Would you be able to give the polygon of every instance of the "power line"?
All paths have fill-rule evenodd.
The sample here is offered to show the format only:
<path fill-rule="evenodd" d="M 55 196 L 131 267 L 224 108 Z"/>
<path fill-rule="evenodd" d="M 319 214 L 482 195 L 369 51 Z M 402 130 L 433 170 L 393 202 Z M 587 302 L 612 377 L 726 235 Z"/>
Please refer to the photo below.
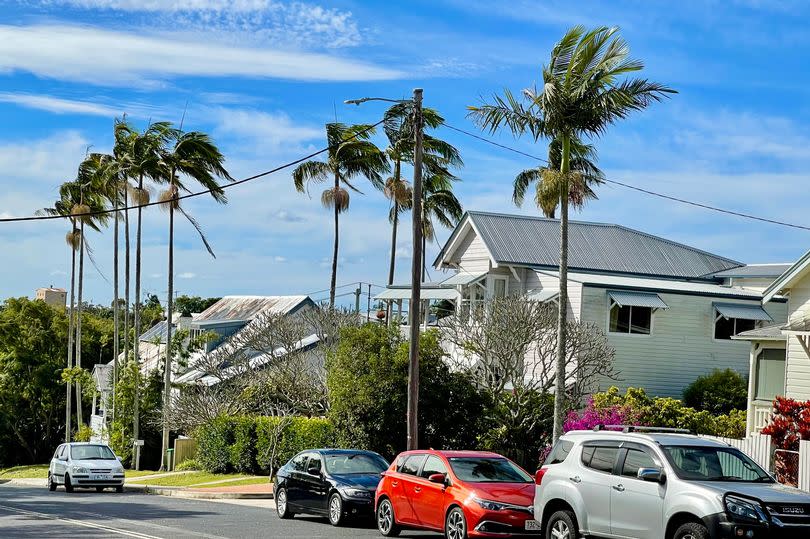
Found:
<path fill-rule="evenodd" d="M 710 205 L 660 193 L 615 180 L 603 178 L 604 182 L 616 185 L 643 193 L 649 195 L 684 204 L 725 214 L 772 224 L 808 231 L 810 231 L 810 226 L 806 226 L 753 215 L 745 213 L 712 206 Z M 521 150 L 504 145 L 465 130 L 443 123 L 445 127 L 492 145 L 512 152 L 547 164 L 548 160 L 528 153 Z"/>
<path fill-rule="evenodd" d="M 87 216 L 100 215 L 164 204 L 165 202 L 160 200 L 138 205 L 108 209 L 68 215 L 40 215 L 21 217 L 0 218 L 0 223 L 9 222 L 39 221 L 47 220 L 77 218 Z M 328 146 L 319 150 L 302 157 L 269 170 L 231 183 L 220 185 L 221 190 L 228 189 L 263 177 L 301 163 L 328 151 L 335 146 Z M 198 192 L 188 193 L 177 197 L 176 200 L 183 200 L 211 193 L 214 189 L 207 189 Z M 372 130 L 383 123 L 384 119 L 358 132 L 347 139 L 356 138 Z"/>

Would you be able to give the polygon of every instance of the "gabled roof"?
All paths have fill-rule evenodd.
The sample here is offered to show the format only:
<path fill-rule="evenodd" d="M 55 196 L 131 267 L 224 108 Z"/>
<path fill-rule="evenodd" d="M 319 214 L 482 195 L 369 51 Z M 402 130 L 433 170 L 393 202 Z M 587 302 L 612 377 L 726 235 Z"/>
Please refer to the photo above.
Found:
<path fill-rule="evenodd" d="M 679 278 L 711 278 L 711 274 L 744 265 L 742 263 L 685 245 L 618 225 L 575 221 L 569 221 L 569 269 Z M 441 262 L 459 232 L 468 221 L 479 235 L 495 264 L 516 265 L 553 268 L 559 266 L 559 220 L 535 217 L 472 211 L 466 214 L 440 253 L 437 263 Z"/>
<path fill-rule="evenodd" d="M 774 278 L 778 277 L 791 267 L 791 263 L 776 263 L 774 264 L 751 264 L 730 269 L 717 272 L 712 275 L 713 277 L 730 278 Z"/>
<path fill-rule="evenodd" d="M 308 296 L 301 295 L 299 296 L 226 296 L 195 317 L 193 322 L 224 321 L 250 321 L 261 313 L 266 311 L 284 314 L 292 313 L 305 304 L 314 304 Z"/>
<path fill-rule="evenodd" d="M 763 294 L 763 303 L 769 302 L 772 298 L 783 290 L 792 286 L 796 281 L 804 276 L 805 272 L 810 266 L 810 250 L 791 266 L 777 279 L 767 288 Z"/>

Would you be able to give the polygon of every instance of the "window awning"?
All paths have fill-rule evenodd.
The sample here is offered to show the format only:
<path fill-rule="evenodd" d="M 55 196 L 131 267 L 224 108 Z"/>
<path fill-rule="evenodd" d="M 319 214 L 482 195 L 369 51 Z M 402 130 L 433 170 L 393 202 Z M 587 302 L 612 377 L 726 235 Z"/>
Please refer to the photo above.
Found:
<path fill-rule="evenodd" d="M 624 291 L 609 291 L 608 296 L 618 305 L 624 307 L 647 307 L 655 309 L 667 309 L 668 305 L 662 300 L 658 294 L 646 292 Z"/>
<path fill-rule="evenodd" d="M 486 276 L 486 272 L 475 272 L 473 273 L 462 271 L 450 277 L 441 283 L 444 286 L 455 286 L 460 285 L 464 286 L 469 285 L 481 279 Z"/>
<path fill-rule="evenodd" d="M 755 304 L 713 303 L 713 306 L 719 314 L 726 318 L 734 318 L 761 321 L 773 321 L 772 317 L 763 309 L 761 305 Z"/>
<path fill-rule="evenodd" d="M 559 290 L 555 288 L 547 288 L 543 289 L 537 290 L 532 291 L 527 294 L 527 299 L 534 301 L 543 302 L 551 301 L 556 299 L 559 295 Z"/>
<path fill-rule="evenodd" d="M 458 292 L 450 288 L 423 288 L 420 295 L 422 300 L 437 299 L 441 299 L 454 300 L 458 298 Z M 374 297 L 375 300 L 410 300 L 411 296 L 411 288 L 394 288 L 387 289 Z"/>

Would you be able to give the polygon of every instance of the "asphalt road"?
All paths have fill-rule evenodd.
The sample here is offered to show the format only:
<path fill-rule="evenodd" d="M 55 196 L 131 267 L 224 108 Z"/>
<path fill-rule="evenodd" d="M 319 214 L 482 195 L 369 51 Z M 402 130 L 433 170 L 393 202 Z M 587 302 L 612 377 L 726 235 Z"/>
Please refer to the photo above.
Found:
<path fill-rule="evenodd" d="M 357 537 L 381 537 L 371 521 L 334 529 L 325 519 L 297 516 L 291 520 L 280 520 L 271 509 L 240 504 L 184 499 L 145 494 L 84 491 L 67 494 L 61 488 L 54 492 L 48 492 L 46 488 L 0 485 L 0 539 L 76 538 L 89 539 L 130 537 L 142 539 L 159 539 L 203 538 L 216 539 L 281 538 L 285 539 Z M 440 537 L 440 535 L 418 532 L 404 532 L 401 537 Z"/>

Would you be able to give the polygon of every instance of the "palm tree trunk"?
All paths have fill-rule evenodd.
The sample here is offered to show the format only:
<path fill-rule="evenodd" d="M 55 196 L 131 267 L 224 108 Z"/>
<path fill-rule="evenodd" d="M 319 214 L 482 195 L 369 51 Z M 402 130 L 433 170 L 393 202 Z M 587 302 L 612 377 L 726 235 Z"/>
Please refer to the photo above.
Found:
<path fill-rule="evenodd" d="M 125 245 L 125 290 L 124 333 L 124 362 L 125 366 L 129 359 L 130 337 L 129 333 L 130 323 L 130 250 L 131 252 L 130 241 L 129 211 L 125 208 L 124 215 Z M 124 207 L 128 208 L 128 196 L 126 186 L 124 188 Z"/>
<path fill-rule="evenodd" d="M 426 238 L 423 233 L 422 241 L 421 260 L 420 264 L 422 269 L 421 281 L 425 283 L 426 277 L 426 256 L 425 252 L 426 248 Z"/>
<path fill-rule="evenodd" d="M 113 383 L 112 394 L 112 421 L 115 417 L 116 385 L 118 374 L 119 336 L 119 227 L 118 198 L 119 194 L 116 189 L 114 196 L 114 227 L 113 280 L 114 295 L 113 304 L 114 333 L 113 338 L 113 372 L 112 379 Z M 106 402 L 104 405 L 105 411 L 104 423 L 106 424 L 107 418 Z"/>
<path fill-rule="evenodd" d="M 68 349 L 67 368 L 70 369 L 73 365 L 74 343 L 74 312 L 75 296 L 76 249 L 71 243 L 71 273 L 70 296 L 70 307 L 68 313 L 69 318 L 68 337 Z M 72 383 L 66 383 L 66 398 L 65 443 L 71 442 L 72 420 Z M 71 218 L 71 234 L 75 234 L 75 223 Z"/>
<path fill-rule="evenodd" d="M 84 254 L 85 247 L 84 232 L 84 220 L 80 225 L 79 269 L 78 278 L 78 286 L 76 332 L 76 366 L 81 368 L 82 340 L 82 314 L 83 280 Z M 76 383 L 77 429 L 83 425 L 82 400 L 82 392 L 81 383 L 77 381 Z"/>
<path fill-rule="evenodd" d="M 570 136 L 563 135 L 562 146 L 561 172 L 560 203 L 560 249 L 559 282 L 559 303 L 557 331 L 558 335 L 555 380 L 554 420 L 553 427 L 553 443 L 562 435 L 565 394 L 566 366 L 567 308 L 568 304 L 567 285 L 568 277 L 567 273 L 568 257 L 568 221 L 569 191 L 568 179 L 570 152 Z"/>
<path fill-rule="evenodd" d="M 396 246 L 398 223 L 398 203 L 396 199 L 396 192 L 393 198 L 393 212 L 392 233 L 391 246 L 390 261 L 388 281 L 389 286 L 393 284 L 395 270 Z M 391 323 L 392 311 L 392 303 L 389 299 L 387 303 L 386 320 L 389 325 Z"/>
<path fill-rule="evenodd" d="M 134 326 L 134 337 L 132 345 L 134 359 L 136 366 L 135 371 L 133 413 L 133 440 L 139 440 L 139 401 L 140 379 L 139 345 L 140 333 L 140 310 L 141 288 L 141 250 L 142 228 L 142 209 L 139 198 L 137 212 L 136 235 L 135 280 Z M 143 174 L 140 174 L 138 183 L 139 195 L 143 189 Z M 135 466 L 139 470 L 139 459 L 136 459 Z"/>
<path fill-rule="evenodd" d="M 335 199 L 334 210 L 334 242 L 330 289 L 330 308 L 334 308 L 335 301 L 336 281 L 339 246 L 339 218 L 340 206 Z M 340 186 L 339 179 L 339 175 L 335 174 L 335 193 L 336 197 Z"/>
<path fill-rule="evenodd" d="M 164 367 L 163 417 L 162 442 L 161 471 L 167 470 L 169 466 L 167 455 L 167 451 L 169 448 L 169 413 L 171 394 L 171 382 L 172 350 L 171 341 L 172 337 L 173 299 L 173 270 L 174 266 L 173 255 L 174 220 L 174 200 L 169 201 L 169 227 L 168 250 L 168 288 L 167 311 L 167 328 L 166 357 Z M 171 178 L 174 178 L 174 171 L 172 171 Z"/>

